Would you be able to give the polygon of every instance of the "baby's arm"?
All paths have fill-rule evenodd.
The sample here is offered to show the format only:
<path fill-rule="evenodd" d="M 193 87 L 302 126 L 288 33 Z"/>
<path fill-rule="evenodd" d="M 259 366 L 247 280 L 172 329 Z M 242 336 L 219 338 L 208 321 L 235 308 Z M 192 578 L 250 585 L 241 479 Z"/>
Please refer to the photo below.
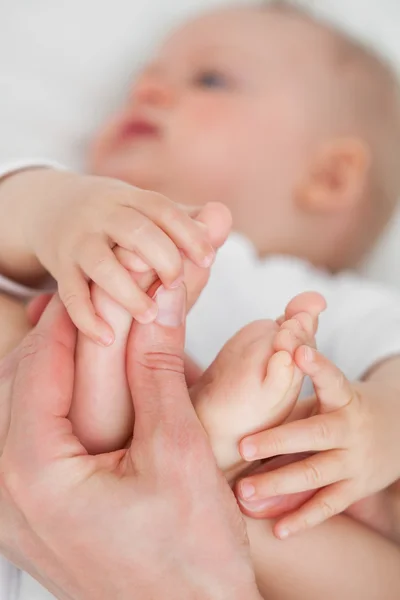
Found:
<path fill-rule="evenodd" d="M 109 325 L 96 314 L 90 298 L 89 281 L 95 282 L 138 321 L 144 323 L 154 320 L 158 309 L 152 299 L 139 288 L 129 275 L 128 270 L 153 268 L 166 288 L 177 285 L 182 277 L 182 253 L 200 267 L 210 267 L 215 254 L 206 221 L 200 222 L 195 208 L 188 209 L 159 194 L 139 189 L 117 180 L 45 169 L 35 169 L 13 174 L 0 181 L 0 272 L 21 281 L 36 281 L 48 271 L 57 282 L 59 294 L 76 326 L 99 343 L 109 346 L 115 337 Z M 209 205 L 215 222 L 229 229 L 231 222 L 229 212 L 222 204 Z M 117 257 L 113 250 L 117 246 L 123 255 Z"/>

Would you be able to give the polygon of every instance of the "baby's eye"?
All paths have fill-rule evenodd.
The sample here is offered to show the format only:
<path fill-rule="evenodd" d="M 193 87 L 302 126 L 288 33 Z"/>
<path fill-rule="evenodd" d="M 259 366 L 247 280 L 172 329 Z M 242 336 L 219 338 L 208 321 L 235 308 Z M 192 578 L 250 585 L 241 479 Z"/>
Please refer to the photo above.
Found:
<path fill-rule="evenodd" d="M 196 77 L 194 82 L 196 86 L 206 88 L 225 88 L 229 87 L 229 81 L 227 76 L 220 72 L 211 70 L 209 71 L 205 71 L 201 73 Z"/>

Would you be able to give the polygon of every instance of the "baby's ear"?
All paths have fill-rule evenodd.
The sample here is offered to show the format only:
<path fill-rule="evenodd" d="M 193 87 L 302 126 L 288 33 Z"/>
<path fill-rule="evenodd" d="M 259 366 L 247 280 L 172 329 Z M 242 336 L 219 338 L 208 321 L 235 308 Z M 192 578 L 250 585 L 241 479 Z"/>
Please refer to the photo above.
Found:
<path fill-rule="evenodd" d="M 336 213 L 344 210 L 346 211 L 355 207 L 363 197 L 367 181 L 371 158 L 370 151 L 366 143 L 359 139 L 348 137 L 334 140 L 319 151 L 314 160 L 305 179 L 299 189 L 297 201 L 300 208 L 309 212 L 322 214 Z"/>

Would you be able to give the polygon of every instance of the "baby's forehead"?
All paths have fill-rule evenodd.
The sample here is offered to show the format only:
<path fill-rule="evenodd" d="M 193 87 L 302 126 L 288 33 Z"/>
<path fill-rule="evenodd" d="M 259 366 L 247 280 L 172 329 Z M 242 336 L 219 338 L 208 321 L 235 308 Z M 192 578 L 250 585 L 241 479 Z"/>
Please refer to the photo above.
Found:
<path fill-rule="evenodd" d="M 304 59 L 311 61 L 322 55 L 327 38 L 324 32 L 311 21 L 304 20 L 297 17 L 266 9 L 261 6 L 224 9 L 203 15 L 189 22 L 174 32 L 164 43 L 161 47 L 159 55 L 172 62 L 180 58 L 190 56 L 194 57 L 216 53 L 223 50 L 227 53 L 231 51 L 244 52 L 244 56 L 268 59 L 269 64 L 273 61 L 280 62 L 289 61 L 297 65 Z M 314 52 L 318 46 L 319 54 Z"/>

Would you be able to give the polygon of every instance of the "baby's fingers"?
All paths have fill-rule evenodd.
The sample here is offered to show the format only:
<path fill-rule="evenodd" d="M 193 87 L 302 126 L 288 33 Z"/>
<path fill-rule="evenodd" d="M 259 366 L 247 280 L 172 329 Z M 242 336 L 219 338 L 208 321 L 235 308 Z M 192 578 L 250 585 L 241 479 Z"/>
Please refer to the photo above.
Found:
<path fill-rule="evenodd" d="M 72 321 L 79 330 L 97 343 L 108 347 L 114 340 L 114 333 L 110 326 L 101 319 L 95 312 L 91 299 L 88 281 L 85 278 L 83 273 L 77 268 L 73 268 L 59 279 L 58 290 L 60 297 L 66 308 Z"/>
<path fill-rule="evenodd" d="M 238 495 L 242 503 L 257 503 L 274 497 L 314 490 L 333 484 L 350 476 L 344 461 L 344 451 L 336 450 L 328 453 L 311 455 L 301 461 L 287 465 L 271 472 L 256 475 L 243 479 L 238 486 Z M 245 508 L 249 509 L 248 504 Z"/>
<path fill-rule="evenodd" d="M 215 257 L 215 253 L 209 238 L 206 227 L 203 227 L 193 220 L 186 210 L 183 210 L 181 206 L 160 195 L 150 192 L 151 196 L 146 207 L 145 215 L 169 237 L 178 248 L 184 251 L 185 255 L 195 263 L 198 267 L 210 267 Z"/>
<path fill-rule="evenodd" d="M 101 237 L 92 239 L 86 248 L 80 259 L 80 266 L 86 275 L 120 305 L 140 323 L 148 323 L 154 320 L 157 314 L 157 308 L 153 300 L 145 293 L 140 288 L 128 272 L 119 262 L 114 253 Z"/>
<path fill-rule="evenodd" d="M 339 448 L 345 448 L 348 437 L 348 427 L 347 422 L 343 420 L 339 414 L 318 415 L 284 424 L 243 438 L 239 447 L 242 457 L 246 460 L 251 462 L 257 460 L 271 458 L 275 456 L 295 454 L 302 452 L 315 452 L 326 451 Z"/>
<path fill-rule="evenodd" d="M 349 498 L 351 485 L 349 481 L 340 481 L 318 492 L 307 502 L 300 508 L 294 512 L 286 516 L 277 523 L 274 528 L 275 536 L 281 539 L 285 539 L 304 530 L 312 528 L 337 515 L 345 511 L 352 502 Z"/>
<path fill-rule="evenodd" d="M 295 362 L 304 374 L 309 376 L 314 386 L 319 403 L 321 412 L 328 413 L 347 406 L 353 400 L 355 393 L 352 386 L 345 376 L 336 366 L 314 349 L 306 346 L 301 346 L 295 353 Z"/>
<path fill-rule="evenodd" d="M 116 257 L 122 266 L 131 272 L 137 274 L 146 273 L 150 271 L 151 269 L 148 264 L 135 253 L 125 249 L 118 246 L 113 250 Z"/>

